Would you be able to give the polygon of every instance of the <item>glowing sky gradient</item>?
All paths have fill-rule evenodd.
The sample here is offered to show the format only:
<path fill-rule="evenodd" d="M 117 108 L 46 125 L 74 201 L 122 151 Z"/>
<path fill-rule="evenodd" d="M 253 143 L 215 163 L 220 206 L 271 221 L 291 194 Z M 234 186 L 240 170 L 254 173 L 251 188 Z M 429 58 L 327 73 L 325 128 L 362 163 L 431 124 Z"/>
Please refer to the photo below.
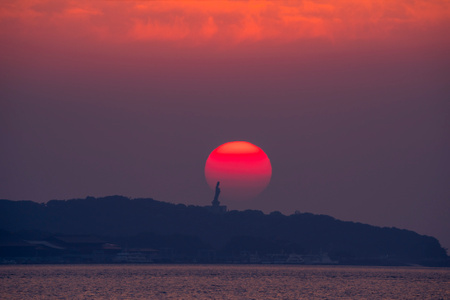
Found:
<path fill-rule="evenodd" d="M 362 39 L 384 39 L 389 36 L 394 36 L 408 30 L 421 30 L 440 25 L 448 19 L 450 9 L 447 1 L 391 1 L 345 0 L 337 2 L 323 1 L 263 1 L 178 1 L 82 1 L 33 0 L 29 1 L 7 1 L 1 6 L 2 33 L 12 33 L 11 29 L 17 29 L 13 34 L 21 36 L 55 34 L 73 38 L 94 39 L 118 43 L 137 41 L 163 40 L 168 41 L 182 41 L 184 45 L 196 45 L 212 41 L 224 44 L 265 40 L 280 42 L 292 41 L 304 38 L 324 38 L 331 41 Z"/>
<path fill-rule="evenodd" d="M 175 203 L 209 205 L 214 196 L 204 179 L 204 163 L 216 146 L 229 141 L 250 141 L 265 150 L 272 164 L 273 174 L 268 188 L 252 201 L 221 203 L 232 209 L 258 209 L 268 212 L 276 210 L 289 214 L 296 210 L 331 215 L 340 219 L 409 229 L 438 237 L 446 247 L 450 247 L 450 190 L 447 185 L 450 180 L 450 107 L 450 1 L 437 0 L 245 1 L 122 1 L 2 0 L 0 9 L 0 198 L 39 201 L 119 194 L 131 197 L 149 197 Z"/>

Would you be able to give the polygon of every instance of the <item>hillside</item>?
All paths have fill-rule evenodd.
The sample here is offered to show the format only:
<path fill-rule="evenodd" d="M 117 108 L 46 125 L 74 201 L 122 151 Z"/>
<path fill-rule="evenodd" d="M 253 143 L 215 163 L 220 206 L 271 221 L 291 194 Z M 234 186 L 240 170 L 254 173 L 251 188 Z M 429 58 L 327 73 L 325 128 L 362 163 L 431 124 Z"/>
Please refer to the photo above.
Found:
<path fill-rule="evenodd" d="M 340 221 L 329 216 L 306 213 L 298 213 L 286 216 L 278 212 L 267 214 L 255 210 L 231 211 L 221 214 L 215 214 L 202 207 L 171 204 L 150 199 L 130 199 L 120 196 L 66 200 L 54 200 L 42 204 L 29 201 L 18 201 L 0 200 L 0 229 L 17 234 L 28 235 L 44 234 L 80 234 L 107 237 L 114 242 L 131 246 L 161 248 L 169 246 L 178 251 L 189 253 L 203 250 L 214 251 L 226 255 L 245 251 L 251 253 L 288 253 L 311 254 L 326 252 L 333 259 L 343 263 L 361 263 L 379 261 L 386 263 L 435 265 L 447 259 L 446 252 L 435 238 L 418 234 L 412 231 L 393 228 L 384 228 L 358 223 Z"/>

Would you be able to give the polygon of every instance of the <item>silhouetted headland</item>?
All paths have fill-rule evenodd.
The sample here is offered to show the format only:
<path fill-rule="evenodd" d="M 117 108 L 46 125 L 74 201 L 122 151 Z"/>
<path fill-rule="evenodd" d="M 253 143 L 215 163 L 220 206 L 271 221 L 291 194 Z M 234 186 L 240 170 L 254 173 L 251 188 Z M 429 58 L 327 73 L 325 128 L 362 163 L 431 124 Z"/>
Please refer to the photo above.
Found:
<path fill-rule="evenodd" d="M 417 234 L 413 231 L 379 227 L 358 223 L 341 221 L 329 216 L 298 212 L 288 216 L 275 212 L 268 214 L 255 210 L 214 212 L 206 207 L 167 203 L 150 199 L 131 199 L 120 196 L 66 200 L 53 200 L 46 203 L 0 200 L 0 261 L 4 263 L 111 263 L 115 262 L 242 263 L 345 264 L 374 265 L 412 265 L 441 266 L 448 265 L 448 256 L 436 238 Z"/>

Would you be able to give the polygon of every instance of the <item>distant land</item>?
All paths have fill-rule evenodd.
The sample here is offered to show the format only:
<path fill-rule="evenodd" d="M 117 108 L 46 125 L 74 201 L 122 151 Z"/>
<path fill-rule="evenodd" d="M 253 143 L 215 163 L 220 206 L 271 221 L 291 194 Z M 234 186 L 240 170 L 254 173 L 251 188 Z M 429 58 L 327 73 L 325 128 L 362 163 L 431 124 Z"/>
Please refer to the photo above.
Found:
<path fill-rule="evenodd" d="M 445 250 L 436 238 L 418 234 L 412 231 L 341 221 L 329 216 L 298 212 L 288 216 L 275 212 L 267 214 L 257 210 L 231 211 L 216 214 L 204 207 L 180 204 L 173 204 L 149 199 L 131 199 L 121 196 L 110 196 L 101 198 L 88 197 L 84 199 L 62 200 L 52 200 L 46 203 L 38 203 L 31 201 L 20 201 L 0 200 L 0 263 L 103 263 L 126 262 L 199 263 L 274 263 L 319 264 L 384 265 L 403 265 L 448 266 L 450 262 Z"/>

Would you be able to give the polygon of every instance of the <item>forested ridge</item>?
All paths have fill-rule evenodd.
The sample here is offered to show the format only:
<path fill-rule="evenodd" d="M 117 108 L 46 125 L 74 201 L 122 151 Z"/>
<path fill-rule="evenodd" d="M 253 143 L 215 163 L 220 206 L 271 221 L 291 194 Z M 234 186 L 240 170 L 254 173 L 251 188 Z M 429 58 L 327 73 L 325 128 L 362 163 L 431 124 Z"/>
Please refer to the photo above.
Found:
<path fill-rule="evenodd" d="M 107 237 L 115 242 L 138 247 L 159 247 L 170 246 L 188 252 L 193 252 L 204 249 L 228 253 L 242 251 L 265 253 L 292 253 L 307 254 L 325 252 L 332 258 L 341 261 L 352 261 L 375 258 L 387 258 L 408 263 L 421 263 L 425 261 L 442 260 L 447 259 L 446 251 L 435 238 L 418 234 L 412 231 L 393 228 L 384 228 L 358 223 L 341 221 L 329 216 L 298 212 L 287 216 L 277 212 L 266 214 L 258 210 L 230 211 L 221 214 L 213 213 L 204 207 L 169 203 L 148 199 L 131 199 L 121 196 L 108 196 L 110 197 L 66 200 L 53 200 L 46 203 L 38 203 L 30 201 L 20 201 L 0 200 L 0 229 L 22 235 L 53 234 L 86 234 Z"/>

